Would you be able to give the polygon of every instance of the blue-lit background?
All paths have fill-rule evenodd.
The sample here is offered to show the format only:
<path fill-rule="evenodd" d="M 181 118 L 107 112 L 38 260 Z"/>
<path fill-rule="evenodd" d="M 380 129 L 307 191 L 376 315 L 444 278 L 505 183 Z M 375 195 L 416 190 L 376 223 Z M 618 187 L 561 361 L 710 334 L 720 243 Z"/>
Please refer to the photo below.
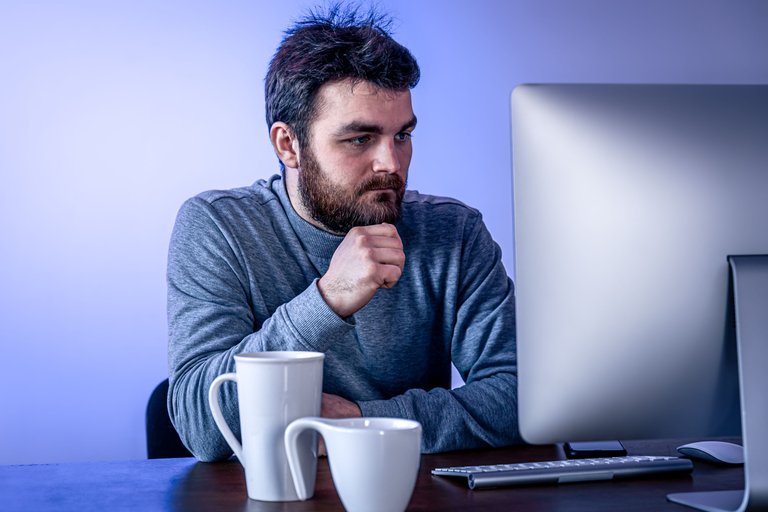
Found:
<path fill-rule="evenodd" d="M 144 458 L 144 406 L 153 387 L 166 376 L 165 256 L 175 214 L 183 200 L 205 189 L 241 186 L 278 172 L 264 122 L 263 79 L 268 61 L 289 22 L 313 1 L 209 1 L 1 1 L 0 6 L 0 413 L 0 464 Z M 414 107 L 419 119 L 410 178 L 411 189 L 455 197 L 481 209 L 512 270 L 512 255 L 509 94 L 515 84 L 526 82 L 621 82 L 768 83 L 768 2 L 761 0 L 452 0 L 379 2 L 397 18 L 396 38 L 411 49 L 422 67 L 422 81 L 414 92 Z"/>

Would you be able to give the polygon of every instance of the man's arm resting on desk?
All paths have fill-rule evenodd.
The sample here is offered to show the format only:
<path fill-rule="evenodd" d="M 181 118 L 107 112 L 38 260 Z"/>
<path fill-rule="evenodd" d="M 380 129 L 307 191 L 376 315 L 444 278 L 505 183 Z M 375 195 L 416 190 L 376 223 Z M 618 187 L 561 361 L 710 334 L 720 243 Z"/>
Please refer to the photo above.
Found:
<path fill-rule="evenodd" d="M 509 391 L 515 389 L 516 376 L 500 373 L 493 377 L 452 390 L 434 389 L 430 391 L 410 390 L 404 394 L 389 400 L 358 402 L 364 416 L 400 417 L 419 421 L 423 427 L 422 452 L 433 453 L 473 448 L 506 446 L 518 442 L 516 405 L 514 394 Z"/>

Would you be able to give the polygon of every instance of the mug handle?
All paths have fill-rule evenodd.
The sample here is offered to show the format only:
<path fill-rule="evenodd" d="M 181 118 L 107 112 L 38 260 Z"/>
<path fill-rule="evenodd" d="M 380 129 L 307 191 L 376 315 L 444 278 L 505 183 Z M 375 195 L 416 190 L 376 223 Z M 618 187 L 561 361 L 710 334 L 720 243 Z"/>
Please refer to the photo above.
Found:
<path fill-rule="evenodd" d="M 212 383 L 209 389 L 208 398 L 210 408 L 215 422 L 222 435 L 233 451 L 243 466 L 245 462 L 243 455 L 242 446 L 228 425 L 222 413 L 218 398 L 220 386 L 226 381 L 231 381 L 237 383 L 237 375 L 234 373 L 225 373 L 217 377 Z"/>
<path fill-rule="evenodd" d="M 302 458 L 298 446 L 298 438 L 305 430 L 315 430 L 325 438 L 329 427 L 323 418 L 315 417 L 303 417 L 295 420 L 289 424 L 284 433 L 284 440 L 286 453 L 297 496 L 303 501 L 311 497 L 307 480 L 314 477 L 314 473 L 305 464 L 309 462 L 305 456 L 302 464 Z"/>

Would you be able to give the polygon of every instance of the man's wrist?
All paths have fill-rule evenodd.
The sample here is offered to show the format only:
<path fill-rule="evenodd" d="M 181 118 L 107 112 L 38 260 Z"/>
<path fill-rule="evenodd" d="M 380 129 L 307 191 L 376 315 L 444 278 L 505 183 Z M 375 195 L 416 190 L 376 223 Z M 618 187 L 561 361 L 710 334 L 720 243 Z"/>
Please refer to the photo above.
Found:
<path fill-rule="evenodd" d="M 333 286 L 328 286 L 321 276 L 317 283 L 317 287 L 321 297 L 332 311 L 338 316 L 343 319 L 349 318 L 356 312 L 342 306 L 344 301 L 339 299 L 336 291 Z"/>

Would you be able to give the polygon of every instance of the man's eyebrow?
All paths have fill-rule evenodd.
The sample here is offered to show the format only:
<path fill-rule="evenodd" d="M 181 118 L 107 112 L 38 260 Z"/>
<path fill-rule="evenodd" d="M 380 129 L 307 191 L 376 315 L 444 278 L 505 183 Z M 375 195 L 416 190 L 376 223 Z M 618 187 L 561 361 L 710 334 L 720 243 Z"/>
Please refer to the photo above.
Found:
<path fill-rule="evenodd" d="M 357 121 L 353 121 L 337 129 L 334 135 L 339 136 L 343 136 L 352 133 L 368 133 L 381 134 L 384 132 L 384 128 L 380 125 Z M 414 116 L 399 129 L 398 133 L 415 127 L 417 122 L 416 116 Z"/>
<path fill-rule="evenodd" d="M 417 119 L 415 115 L 407 122 L 403 126 L 400 130 L 400 132 L 406 131 L 406 130 L 415 128 L 415 127 L 417 123 Z"/>

